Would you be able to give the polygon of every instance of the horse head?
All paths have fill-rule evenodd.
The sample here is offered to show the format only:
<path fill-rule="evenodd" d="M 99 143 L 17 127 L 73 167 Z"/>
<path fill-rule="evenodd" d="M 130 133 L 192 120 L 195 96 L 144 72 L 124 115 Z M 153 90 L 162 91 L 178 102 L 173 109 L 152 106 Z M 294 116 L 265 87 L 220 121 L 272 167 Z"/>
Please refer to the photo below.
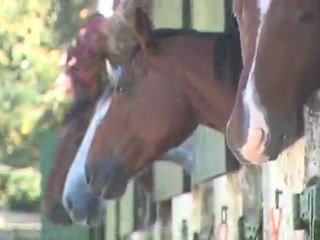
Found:
<path fill-rule="evenodd" d="M 105 29 L 107 20 L 101 14 L 95 14 L 90 17 L 86 23 L 80 30 L 75 44 L 68 49 L 65 65 L 65 72 L 59 78 L 66 78 L 71 81 L 73 89 L 73 99 L 71 104 L 65 115 L 64 119 L 59 130 L 58 143 L 55 153 L 52 169 L 49 175 L 45 190 L 44 199 L 44 209 L 47 215 L 53 222 L 63 224 L 70 224 L 71 220 L 64 208 L 61 199 L 65 180 L 70 167 L 80 145 L 86 129 L 89 123 L 97 101 L 101 94 L 101 90 L 106 72 L 105 60 L 106 52 L 105 48 L 107 35 Z M 98 199 L 92 195 L 88 194 L 82 196 L 92 211 L 99 211 L 95 208 L 99 208 Z M 84 210 L 78 215 L 85 215 Z"/>
<path fill-rule="evenodd" d="M 232 71 L 234 61 L 229 60 L 235 56 L 241 64 L 241 56 L 233 53 L 230 49 L 236 46 L 231 40 L 233 36 L 202 34 L 192 31 L 174 31 L 170 30 L 158 31 L 152 30 L 150 21 L 145 13 L 140 9 L 136 9 L 135 30 L 138 40 L 138 44 L 129 59 L 123 67 L 121 75 L 106 116 L 103 104 L 94 111 L 96 116 L 92 134 L 92 140 L 86 158 L 86 171 L 87 181 L 95 195 L 104 197 L 106 199 L 113 199 L 122 195 L 130 178 L 149 165 L 161 155 L 171 148 L 179 145 L 194 131 L 198 124 L 205 124 L 223 132 L 233 105 L 235 90 Z M 240 63 L 236 68 L 236 73 L 241 67 Z M 212 58 L 212 54 L 221 58 Z M 239 76 L 235 76 L 236 82 Z M 193 62 L 196 57 L 197 63 Z"/>
<path fill-rule="evenodd" d="M 317 77 L 320 72 L 318 65 L 320 58 L 320 2 L 315 0 L 308 0 L 304 1 L 294 0 L 277 1 L 273 0 L 253 0 L 251 1 L 239 1 L 238 9 L 239 13 L 238 19 L 243 42 L 250 42 L 250 46 L 245 46 L 244 51 L 250 55 L 249 60 L 245 62 L 239 85 L 236 102 L 228 126 L 228 144 L 238 158 L 252 163 L 259 164 L 265 161 L 277 158 L 278 154 L 291 145 L 303 135 L 303 105 L 312 92 L 320 87 Z M 249 21 L 250 17 L 253 21 Z"/>

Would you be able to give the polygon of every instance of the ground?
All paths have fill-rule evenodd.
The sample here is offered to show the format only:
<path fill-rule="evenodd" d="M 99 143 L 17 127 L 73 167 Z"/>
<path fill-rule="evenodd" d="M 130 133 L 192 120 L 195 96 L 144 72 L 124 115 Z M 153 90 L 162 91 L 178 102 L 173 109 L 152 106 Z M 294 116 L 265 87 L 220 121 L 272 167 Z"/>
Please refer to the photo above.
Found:
<path fill-rule="evenodd" d="M 33 240 L 40 239 L 40 231 L 41 227 L 40 214 L 38 213 L 14 212 L 6 210 L 0 210 L 0 240 Z"/>

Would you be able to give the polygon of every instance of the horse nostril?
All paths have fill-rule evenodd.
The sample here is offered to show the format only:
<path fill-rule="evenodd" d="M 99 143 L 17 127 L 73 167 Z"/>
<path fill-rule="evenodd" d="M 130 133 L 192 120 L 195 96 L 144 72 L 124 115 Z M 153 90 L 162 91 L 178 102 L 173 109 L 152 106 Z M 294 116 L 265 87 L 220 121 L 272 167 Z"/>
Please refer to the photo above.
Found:
<path fill-rule="evenodd" d="M 89 170 L 87 166 L 85 168 L 85 174 L 86 182 L 88 185 L 91 181 L 90 171 Z"/>
<path fill-rule="evenodd" d="M 72 200 L 68 197 L 67 196 L 66 201 L 67 206 L 65 207 L 69 210 L 72 210 L 73 206 Z"/>
<path fill-rule="evenodd" d="M 242 156 L 238 150 L 236 150 L 234 151 L 233 152 L 234 155 L 241 164 L 252 164 Z"/>
<path fill-rule="evenodd" d="M 258 128 L 256 132 L 257 140 L 258 140 L 257 143 L 258 147 L 260 145 L 261 147 L 265 147 L 265 146 L 268 142 L 268 138 L 269 138 L 267 133 L 265 132 L 263 128 L 259 128 L 259 130 Z"/>

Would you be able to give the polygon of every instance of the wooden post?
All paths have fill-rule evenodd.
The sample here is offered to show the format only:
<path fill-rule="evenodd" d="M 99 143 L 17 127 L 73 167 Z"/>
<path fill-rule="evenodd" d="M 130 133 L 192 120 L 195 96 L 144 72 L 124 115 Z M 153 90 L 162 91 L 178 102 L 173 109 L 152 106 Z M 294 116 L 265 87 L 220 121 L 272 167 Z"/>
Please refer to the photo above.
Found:
<path fill-rule="evenodd" d="M 242 201 L 241 180 L 239 176 L 239 171 L 237 171 L 220 177 L 213 180 L 213 202 L 214 224 L 214 233 L 215 239 L 222 239 L 235 240 L 239 239 L 238 236 L 238 221 L 242 214 Z"/>
<path fill-rule="evenodd" d="M 308 185 L 312 184 L 313 179 L 320 177 L 320 91 L 313 93 L 305 107 L 304 115 L 305 123 L 305 135 L 307 140 L 306 145 L 306 182 Z"/>
<path fill-rule="evenodd" d="M 171 200 L 166 200 L 158 203 L 157 214 L 157 218 L 156 222 L 154 226 L 154 234 L 153 236 L 154 240 L 171 240 L 172 238 L 172 200 L 170 199 Z"/>
<path fill-rule="evenodd" d="M 295 231 L 293 228 L 293 194 L 299 193 L 303 190 L 304 182 L 304 142 L 302 139 L 292 147 L 281 154 L 277 160 L 269 162 L 263 165 L 263 181 L 262 185 L 263 193 L 263 210 L 264 220 L 263 224 L 264 230 L 264 239 L 278 239 L 274 236 L 278 235 L 280 239 L 296 239 L 294 240 L 304 239 L 303 233 L 300 231 Z"/>
<path fill-rule="evenodd" d="M 243 240 L 248 237 L 248 232 L 250 229 L 250 235 L 254 237 L 259 236 L 261 230 L 260 229 L 262 222 L 262 166 L 247 165 L 243 165 L 240 171 L 241 179 L 241 185 L 243 205 L 243 213 L 240 224 L 239 235 L 239 239 Z"/>

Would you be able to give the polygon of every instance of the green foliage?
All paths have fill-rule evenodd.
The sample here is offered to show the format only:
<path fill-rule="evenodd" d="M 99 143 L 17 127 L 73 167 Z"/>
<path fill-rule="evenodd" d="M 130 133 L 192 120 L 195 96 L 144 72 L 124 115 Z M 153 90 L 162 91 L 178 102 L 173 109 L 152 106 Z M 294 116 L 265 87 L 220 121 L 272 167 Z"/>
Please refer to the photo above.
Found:
<path fill-rule="evenodd" d="M 54 48 L 54 42 L 48 36 L 52 35 L 51 29 L 53 24 L 52 16 L 49 11 L 50 7 L 50 1 L 28 0 L 13 1 L 5 0 L 0 2 L 0 75 L 0 161 L 14 165 L 21 166 L 25 166 L 29 164 L 31 158 L 34 162 L 37 160 L 38 150 L 36 144 L 36 137 L 38 132 L 44 130 L 49 126 L 38 126 L 38 122 L 45 112 L 49 111 L 53 112 L 57 111 L 60 100 L 53 90 L 53 82 L 59 71 L 58 61 L 62 53 Z M 49 125 L 53 125 L 57 122 L 57 118 L 52 118 Z M 10 161 L 13 159 L 18 161 Z"/>
<path fill-rule="evenodd" d="M 1 191 L 0 205 L 4 206 L 5 205 L 14 210 L 18 210 L 31 211 L 38 210 L 40 205 L 40 173 L 36 170 L 31 168 L 5 172 L 0 173 L 0 193 Z"/>
<path fill-rule="evenodd" d="M 93 9 L 97 1 L 91 0 L 74 0 L 70 1 L 62 0 L 57 0 L 53 2 L 53 9 L 55 22 L 54 23 L 54 28 L 56 35 L 57 41 L 60 43 L 68 43 L 76 34 L 79 28 L 83 23 L 86 16 L 90 13 L 89 9 Z"/>
<path fill-rule="evenodd" d="M 10 174 L 7 172 L 0 172 L 0 207 L 5 205 L 7 201 L 7 194 L 6 189 L 7 191 L 8 182 Z"/>
<path fill-rule="evenodd" d="M 94 1 L 76 0 L 69 1 L 61 0 L 57 1 L 43 0 L 1 0 L 0 5 L 0 98 L 0 162 L 18 167 L 25 167 L 31 165 L 37 165 L 39 152 L 37 140 L 40 134 L 57 125 L 66 99 L 59 92 L 54 90 L 54 81 L 59 73 L 59 62 L 62 52 L 59 48 L 58 40 L 69 41 L 77 30 L 81 22 L 79 19 L 85 15 L 85 7 Z"/>

